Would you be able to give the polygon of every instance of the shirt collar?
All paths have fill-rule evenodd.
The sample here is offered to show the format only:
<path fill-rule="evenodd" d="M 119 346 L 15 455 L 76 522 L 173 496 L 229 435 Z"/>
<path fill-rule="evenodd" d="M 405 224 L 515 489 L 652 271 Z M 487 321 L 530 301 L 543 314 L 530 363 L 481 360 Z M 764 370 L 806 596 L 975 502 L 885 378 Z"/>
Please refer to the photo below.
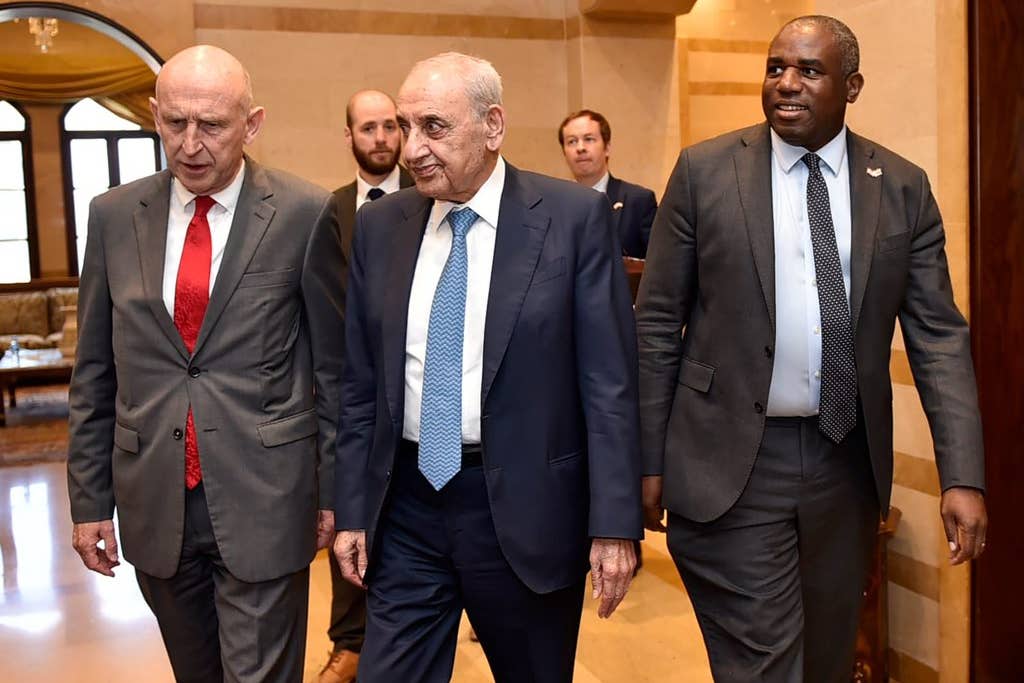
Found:
<path fill-rule="evenodd" d="M 471 199 L 463 204 L 442 200 L 435 201 L 432 209 L 429 223 L 430 229 L 437 230 L 449 211 L 466 207 L 470 208 L 483 220 L 493 228 L 497 228 L 501 199 L 504 187 L 506 164 L 500 155 L 490 176 Z"/>
<path fill-rule="evenodd" d="M 592 186 L 592 189 L 603 193 L 607 193 L 607 189 L 610 177 L 610 171 L 606 171 L 602 177 Z"/>
<path fill-rule="evenodd" d="M 244 159 L 239 169 L 231 183 L 222 190 L 209 196 L 230 214 L 234 211 L 238 201 L 245 174 L 246 165 Z M 186 207 L 197 195 L 189 191 L 176 177 L 172 179 L 172 192 L 182 207 Z"/>
<path fill-rule="evenodd" d="M 400 188 L 400 170 L 397 163 L 388 176 L 378 185 L 370 185 L 358 172 L 356 173 L 357 197 L 362 198 L 366 198 L 368 192 L 376 186 L 388 194 L 398 191 Z"/>
<path fill-rule="evenodd" d="M 834 176 L 838 174 L 847 151 L 847 131 L 845 123 L 839 133 L 816 153 Z M 772 150 L 785 173 L 790 173 L 793 168 L 809 150 L 805 148 L 791 145 L 783 140 L 774 130 L 770 129 Z"/>

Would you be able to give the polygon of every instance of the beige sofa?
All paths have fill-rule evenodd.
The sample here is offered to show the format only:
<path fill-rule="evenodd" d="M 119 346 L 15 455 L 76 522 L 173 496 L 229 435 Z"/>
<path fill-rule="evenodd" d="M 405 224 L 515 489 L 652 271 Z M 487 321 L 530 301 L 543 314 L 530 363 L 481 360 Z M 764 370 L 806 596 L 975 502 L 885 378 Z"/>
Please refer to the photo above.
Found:
<path fill-rule="evenodd" d="M 64 320 L 63 306 L 77 305 L 78 290 L 77 286 L 56 286 L 43 289 L 30 289 L 26 288 L 22 291 L 12 291 L 0 292 L 0 350 L 6 350 L 15 338 L 21 347 L 28 349 L 57 347 L 61 339 Z"/>

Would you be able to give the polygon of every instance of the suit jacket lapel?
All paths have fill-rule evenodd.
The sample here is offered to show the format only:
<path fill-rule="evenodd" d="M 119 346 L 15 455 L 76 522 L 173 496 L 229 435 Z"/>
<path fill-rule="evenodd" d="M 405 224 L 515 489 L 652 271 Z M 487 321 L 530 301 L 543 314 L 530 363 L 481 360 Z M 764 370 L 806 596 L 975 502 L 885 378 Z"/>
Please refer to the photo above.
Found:
<path fill-rule="evenodd" d="M 153 188 L 151 193 L 140 202 L 133 215 L 133 220 L 139 252 L 140 265 L 145 297 L 158 326 L 173 346 L 183 358 L 188 359 L 188 353 L 179 333 L 166 309 L 163 299 L 163 282 L 169 202 L 170 198 L 171 176 L 169 172 L 165 171 L 153 178 Z"/>
<path fill-rule="evenodd" d="M 198 354 L 218 320 L 243 275 L 276 211 L 275 207 L 266 201 L 273 195 L 265 173 L 260 166 L 247 157 L 245 175 L 220 266 L 194 350 L 194 354 Z"/>
<path fill-rule="evenodd" d="M 622 194 L 622 181 L 609 174 L 609 180 L 606 193 L 609 203 L 612 208 L 611 213 L 612 226 L 615 232 L 619 236 L 621 244 L 625 236 L 621 231 L 621 221 L 625 208 L 624 204 L 617 209 L 614 208 L 617 202 L 624 202 Z"/>
<path fill-rule="evenodd" d="M 501 200 L 488 299 L 484 336 L 481 405 L 485 405 L 489 391 L 503 359 L 541 252 L 551 218 L 538 207 L 543 197 L 529 186 L 514 167 L 507 163 L 505 184 Z"/>
<path fill-rule="evenodd" d="M 384 267 L 395 276 L 387 278 L 387 288 L 383 295 L 385 313 L 382 322 L 382 337 L 385 390 L 391 415 L 395 420 L 399 420 L 398 429 L 402 429 L 400 421 L 404 413 L 405 351 L 409 301 L 417 260 L 432 201 L 414 193 L 406 193 L 408 198 L 402 209 L 404 221 L 396 227 L 389 255 L 391 261 Z"/>
<path fill-rule="evenodd" d="M 851 247 L 851 279 L 850 294 L 852 327 L 855 332 L 858 324 L 873 255 L 880 210 L 881 190 L 884 177 L 879 173 L 873 176 L 867 172 L 874 159 L 874 147 L 869 141 L 849 131 L 847 136 L 852 230 Z M 878 166 L 877 171 L 883 170 Z"/>
<path fill-rule="evenodd" d="M 771 173 L 771 149 L 768 125 L 763 124 L 744 133 L 741 146 L 733 156 L 741 203 L 756 268 L 760 281 L 773 332 L 775 328 L 774 230 Z"/>
<path fill-rule="evenodd" d="M 356 183 L 354 182 L 341 188 L 335 192 L 337 204 L 338 218 L 342 233 L 351 235 L 354 227 L 354 219 L 356 208 Z"/>
<path fill-rule="evenodd" d="M 414 180 L 408 171 L 403 167 L 399 165 L 399 187 L 402 189 L 413 186 L 415 184 Z"/>

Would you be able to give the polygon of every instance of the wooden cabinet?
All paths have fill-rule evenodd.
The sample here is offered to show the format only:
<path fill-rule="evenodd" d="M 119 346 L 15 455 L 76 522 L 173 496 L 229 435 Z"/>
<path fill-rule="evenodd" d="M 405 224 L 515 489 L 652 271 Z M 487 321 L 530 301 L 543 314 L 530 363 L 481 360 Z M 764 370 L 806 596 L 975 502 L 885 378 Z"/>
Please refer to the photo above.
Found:
<path fill-rule="evenodd" d="M 875 551 L 872 560 L 871 572 L 865 590 L 860 622 L 858 629 L 855 662 L 851 680 L 856 683 L 885 683 L 889 681 L 888 651 L 889 647 L 888 629 L 887 544 L 894 534 L 900 522 L 901 512 L 898 508 L 890 507 L 888 518 L 880 523 Z"/>

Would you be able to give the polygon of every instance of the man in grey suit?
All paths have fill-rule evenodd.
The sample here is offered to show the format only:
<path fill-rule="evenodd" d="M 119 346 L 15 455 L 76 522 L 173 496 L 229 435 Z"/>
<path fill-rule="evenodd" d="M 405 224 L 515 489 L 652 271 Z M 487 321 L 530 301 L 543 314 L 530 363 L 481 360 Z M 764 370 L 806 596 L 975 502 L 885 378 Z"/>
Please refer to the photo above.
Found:
<path fill-rule="evenodd" d="M 295 177 L 262 167 L 242 154 L 260 130 L 265 111 L 253 105 L 249 76 L 235 58 L 217 47 L 199 46 L 183 51 L 164 64 L 150 103 L 169 169 L 110 191 L 92 202 L 79 303 L 80 338 L 71 386 L 68 475 L 74 546 L 88 568 L 110 577 L 120 560 L 112 516 L 117 509 L 124 557 L 135 566 L 140 589 L 157 618 L 174 673 L 178 681 L 296 682 L 302 677 L 308 604 L 309 564 L 318 548 L 329 544 L 334 527 L 332 457 L 338 412 L 338 380 L 343 352 L 343 261 L 332 195 Z"/>
<path fill-rule="evenodd" d="M 356 211 L 365 204 L 413 184 L 412 178 L 398 163 L 401 152 L 401 132 L 397 123 L 395 103 L 388 94 L 375 90 L 362 90 L 351 96 L 346 108 L 345 139 L 358 165 L 355 181 L 335 190 L 342 244 L 346 257 L 350 254 Z M 366 609 L 365 591 L 344 579 L 333 552 L 328 554 L 330 559 L 332 599 L 328 634 L 333 646 L 328 659 L 319 674 L 318 683 L 351 683 L 355 678 L 365 633 Z"/>
<path fill-rule="evenodd" d="M 716 681 L 837 683 L 850 680 L 858 612 L 880 512 L 888 511 L 892 481 L 892 400 L 889 360 L 895 320 L 899 320 L 911 368 L 931 427 L 942 488 L 941 512 L 954 565 L 978 556 L 986 543 L 982 441 L 967 325 L 955 306 L 944 251 L 943 225 L 924 171 L 894 153 L 846 129 L 845 107 L 856 100 L 863 86 L 856 38 L 844 24 L 829 17 L 799 17 L 782 28 L 769 47 L 762 99 L 767 122 L 684 149 L 669 182 L 654 227 L 637 309 L 646 528 L 661 531 L 663 507 L 668 509 L 668 546 L 692 598 Z"/>

